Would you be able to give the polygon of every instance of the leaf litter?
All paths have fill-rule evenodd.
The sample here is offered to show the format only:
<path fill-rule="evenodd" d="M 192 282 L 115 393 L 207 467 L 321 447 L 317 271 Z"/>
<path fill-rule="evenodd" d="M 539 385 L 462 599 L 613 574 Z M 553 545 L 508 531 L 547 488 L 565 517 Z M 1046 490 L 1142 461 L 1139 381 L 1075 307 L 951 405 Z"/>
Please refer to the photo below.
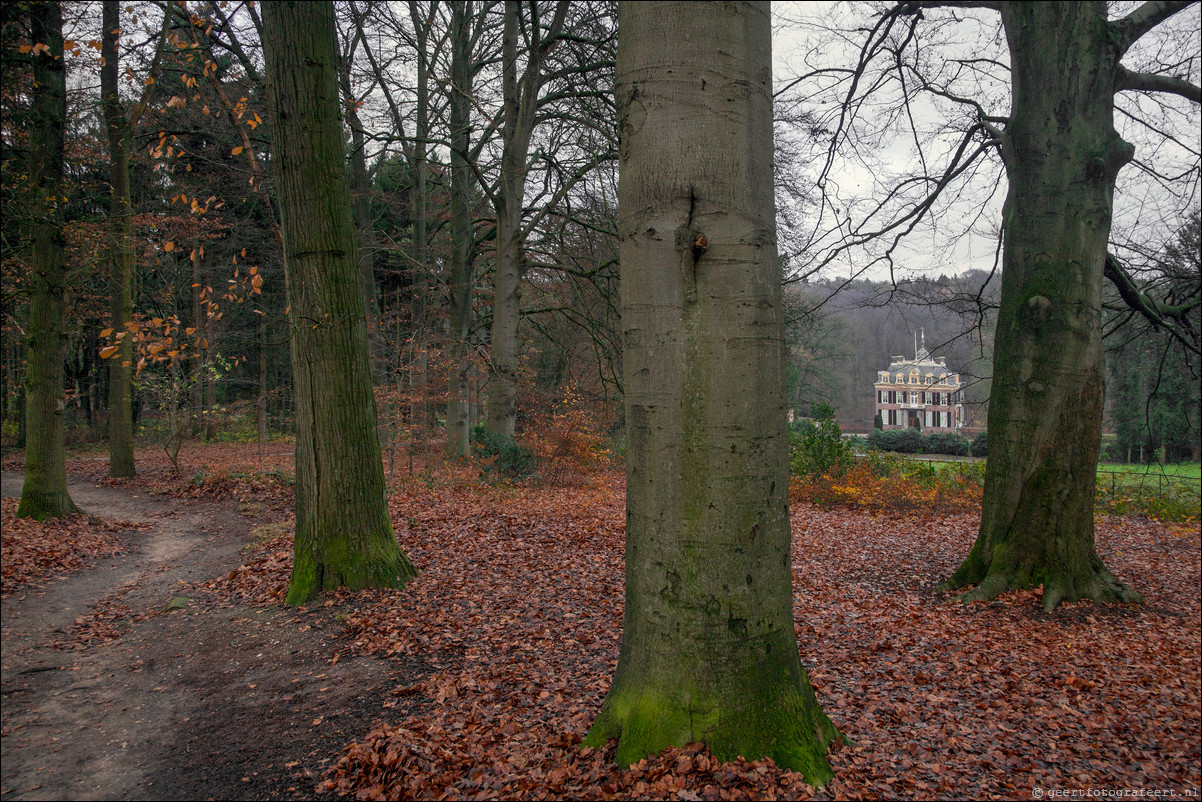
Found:
<path fill-rule="evenodd" d="M 811 799 L 944 798 L 1030 799 L 1036 789 L 1197 791 L 1200 774 L 1200 547 L 1198 531 L 1131 517 L 1098 519 L 1097 544 L 1110 569 L 1148 600 L 1142 607 L 1066 603 L 1049 615 L 1040 606 L 1039 589 L 1015 591 L 992 601 L 963 605 L 933 588 L 956 568 L 974 540 L 980 513 L 895 514 L 793 503 L 794 620 L 803 662 L 823 708 L 847 740 L 829 756 L 836 779 L 819 790 L 767 760 L 718 763 L 700 743 L 672 749 L 623 770 L 613 765 L 613 744 L 598 750 L 580 747 L 616 669 L 622 619 L 624 486 L 621 474 L 601 472 L 575 487 L 493 487 L 469 480 L 413 477 L 394 485 L 389 505 L 400 544 L 423 573 L 403 590 L 330 593 L 320 604 L 339 606 L 344 627 L 331 660 L 360 653 L 420 660 L 428 671 L 417 681 L 395 688 L 372 729 L 349 746 L 313 790 L 363 799 Z M 229 604 L 281 605 L 291 565 L 291 532 L 284 526 L 238 569 L 205 585 Z"/>

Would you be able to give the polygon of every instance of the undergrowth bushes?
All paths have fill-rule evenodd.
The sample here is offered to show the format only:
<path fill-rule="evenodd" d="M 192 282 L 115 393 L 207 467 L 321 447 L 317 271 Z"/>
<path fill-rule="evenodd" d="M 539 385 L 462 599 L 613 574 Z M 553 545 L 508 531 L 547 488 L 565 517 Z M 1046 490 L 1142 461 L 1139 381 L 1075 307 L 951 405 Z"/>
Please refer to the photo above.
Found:
<path fill-rule="evenodd" d="M 854 459 L 854 449 L 850 443 L 842 439 L 842 435 L 832 407 L 816 403 L 812 408 L 813 420 L 802 420 L 794 422 L 790 428 L 789 466 L 791 475 L 805 477 L 826 474 L 840 475 L 850 467 Z"/>
<path fill-rule="evenodd" d="M 570 387 L 561 398 L 555 400 L 547 414 L 535 417 L 526 426 L 520 440 L 490 432 L 481 425 L 473 428 L 472 440 L 485 478 L 507 481 L 520 481 L 536 477 L 541 482 L 553 485 L 571 484 L 606 462 L 609 454 L 605 447 L 605 432 L 596 424 L 601 416 L 587 405 Z"/>
<path fill-rule="evenodd" d="M 1187 483 L 1170 482 L 1161 487 L 1135 486 L 1118 483 L 1113 484 L 1099 481 L 1096 498 L 1096 508 L 1098 512 L 1114 515 L 1135 515 L 1166 522 L 1176 522 L 1198 524 L 1202 501 L 1196 484 L 1192 487 Z"/>
<path fill-rule="evenodd" d="M 518 444 L 514 439 L 502 434 L 489 431 L 481 423 L 473 427 L 472 436 L 473 448 L 480 462 L 482 471 L 486 477 L 501 477 L 513 481 L 519 481 L 534 475 L 536 463 L 534 452 L 528 447 Z"/>
<path fill-rule="evenodd" d="M 823 506 L 851 506 L 897 512 L 960 512 L 978 509 L 983 495 L 984 465 L 979 463 L 963 463 L 940 470 L 929 463 L 917 462 L 894 455 L 871 451 L 866 457 L 857 459 L 849 468 L 838 474 L 820 474 L 793 478 L 790 495 L 794 501 L 807 501 Z"/>

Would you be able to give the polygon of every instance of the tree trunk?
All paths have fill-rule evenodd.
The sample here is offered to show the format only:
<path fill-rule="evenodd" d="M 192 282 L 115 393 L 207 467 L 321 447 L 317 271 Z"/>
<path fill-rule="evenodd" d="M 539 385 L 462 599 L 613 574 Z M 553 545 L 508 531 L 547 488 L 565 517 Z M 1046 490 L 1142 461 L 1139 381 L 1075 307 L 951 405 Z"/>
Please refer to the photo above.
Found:
<path fill-rule="evenodd" d="M 267 394 L 268 372 L 267 368 L 268 350 L 268 324 L 265 314 L 260 320 L 257 331 L 258 349 L 257 394 L 256 404 L 258 441 L 258 456 L 261 461 L 268 434 L 267 417 Z"/>
<path fill-rule="evenodd" d="M 381 328 L 381 307 L 374 269 L 374 242 L 370 205 L 370 184 L 367 170 L 364 128 L 357 111 L 350 78 L 350 71 L 353 47 L 346 58 L 340 61 L 339 78 L 347 109 L 347 120 L 351 134 L 351 146 L 348 156 L 353 215 L 359 239 L 359 268 L 368 322 L 369 345 L 374 381 L 383 383 L 386 372 L 385 348 Z"/>
<path fill-rule="evenodd" d="M 42 520 L 78 511 L 67 492 L 65 472 L 64 367 L 67 339 L 64 315 L 67 309 L 65 255 L 60 199 L 64 194 L 64 130 L 66 111 L 66 88 L 61 9 L 58 2 L 29 3 L 31 41 L 47 48 L 31 56 L 35 89 L 32 104 L 33 123 L 29 138 L 29 234 L 30 298 L 25 385 L 27 426 L 25 476 L 17 516 Z"/>
<path fill-rule="evenodd" d="M 320 591 L 341 587 L 400 587 L 417 572 L 398 546 L 389 517 L 368 357 L 368 341 L 338 102 L 334 14 L 331 2 L 276 2 L 263 6 L 265 54 L 274 115 L 272 140 L 283 231 L 296 411 L 296 530 L 293 571 L 286 603 L 300 605 Z"/>
<path fill-rule="evenodd" d="M 192 285 L 192 326 L 195 330 L 195 341 L 199 344 L 196 355 L 187 368 L 190 388 L 188 401 L 190 406 L 188 435 L 195 437 L 201 434 L 199 428 L 206 419 L 204 388 L 209 358 L 207 325 L 209 318 L 208 313 L 208 301 L 204 298 L 205 284 L 202 270 L 201 243 L 198 239 L 194 244 L 190 254 Z"/>
<path fill-rule="evenodd" d="M 771 34 L 768 3 L 620 3 L 616 89 L 621 137 L 620 219 L 626 416 L 630 442 L 627 462 L 626 599 L 621 652 L 614 682 L 585 743 L 596 746 L 617 737 L 617 760 L 625 765 L 671 745 L 703 740 L 719 759 L 772 757 L 778 764 L 802 772 L 811 784 L 823 784 L 832 776 L 825 755 L 837 731 L 820 708 L 799 660 L 792 611 L 781 277 L 776 248 L 772 171 Z"/>
<path fill-rule="evenodd" d="M 471 69 L 467 3 L 461 0 L 452 3 L 452 56 L 450 98 L 451 160 L 451 209 L 452 263 L 451 267 L 448 387 L 445 450 L 448 456 L 470 456 L 470 419 L 468 381 L 469 362 L 468 345 L 471 319 L 473 235 L 469 201 L 471 178 L 467 159 L 470 142 L 470 117 Z"/>
<path fill-rule="evenodd" d="M 491 337 L 489 390 L 486 425 L 489 431 L 513 438 L 517 403 L 517 380 L 518 364 L 517 339 L 520 316 L 523 247 L 521 229 L 527 151 L 533 130 L 533 112 L 540 56 L 538 40 L 527 52 L 527 67 L 523 82 L 524 92 L 519 92 L 517 72 L 517 48 L 520 7 L 518 0 L 506 0 L 504 14 L 502 66 L 503 112 L 501 173 L 496 202 L 496 259 Z M 539 33 L 536 29 L 530 34 L 536 38 Z"/>
<path fill-rule="evenodd" d="M 412 199 L 414 276 L 411 297 L 411 326 L 412 362 L 409 374 L 410 420 L 416 432 L 425 433 L 432 424 L 430 406 L 426 397 L 428 366 L 428 332 L 429 328 L 427 307 L 430 269 L 428 243 L 428 142 L 430 135 L 429 110 L 429 88 L 430 64 L 428 50 L 430 23 L 422 18 L 416 2 L 410 0 L 409 6 L 418 46 L 417 50 L 416 115 L 414 138 L 414 161 Z"/>
<path fill-rule="evenodd" d="M 1108 28 L 1104 3 L 1004 3 L 1001 10 L 1010 52 L 1014 102 L 1002 149 L 1010 185 L 1006 203 L 1002 294 L 996 331 L 992 394 L 988 419 L 989 451 L 981 528 L 975 544 L 961 568 L 942 586 L 949 589 L 976 584 L 963 600 L 989 599 L 1010 589 L 1044 585 L 1043 607 L 1051 611 L 1061 600 L 1136 601 L 1140 598 L 1107 571 L 1095 550 L 1093 506 L 1103 410 L 1103 376 L 1101 338 L 1101 294 L 1116 174 L 1134 153 L 1113 128 L 1112 109 L 1121 49 Z"/>
<path fill-rule="evenodd" d="M 502 69 L 503 111 L 501 175 L 496 197 L 496 257 L 486 425 L 489 431 L 513 438 L 516 417 L 522 284 L 525 271 L 525 234 L 522 227 L 525 184 L 529 148 L 535 128 L 539 93 L 545 80 L 544 57 L 547 51 L 546 40 L 554 38 L 562 28 L 567 9 L 566 1 L 560 0 L 545 38 L 537 23 L 537 16 L 531 12 L 530 37 L 525 52 L 526 62 L 520 78 L 517 70 L 519 30 L 522 3 L 517 0 L 506 0 L 504 14 Z"/>
<path fill-rule="evenodd" d="M 119 98 L 118 73 L 119 3 L 114 0 L 105 0 L 103 7 L 102 55 L 105 60 L 101 68 L 102 102 L 110 149 L 111 207 L 109 225 L 109 247 L 111 278 L 111 327 L 116 333 L 127 332 L 120 341 L 117 353 L 109 361 L 109 477 L 134 477 L 132 395 L 133 365 L 133 344 L 127 330 L 133 314 L 132 281 L 134 262 L 130 178 L 130 124 Z"/>

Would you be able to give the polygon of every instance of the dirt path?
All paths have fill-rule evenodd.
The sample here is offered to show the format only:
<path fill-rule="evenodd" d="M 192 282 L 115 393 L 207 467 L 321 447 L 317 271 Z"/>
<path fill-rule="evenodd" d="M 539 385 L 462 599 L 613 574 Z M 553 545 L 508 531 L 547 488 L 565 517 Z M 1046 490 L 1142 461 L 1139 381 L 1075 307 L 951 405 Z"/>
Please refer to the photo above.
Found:
<path fill-rule="evenodd" d="M 320 607 L 308 612 L 223 605 L 193 587 L 239 566 L 256 522 L 239 515 L 234 504 L 157 498 L 135 491 L 70 482 L 71 497 L 83 510 L 104 518 L 150 523 L 150 527 L 127 531 L 127 552 L 37 590 L 15 593 L 3 602 L 0 688 L 3 698 L 0 789 L 2 799 L 209 799 L 312 798 L 315 780 L 346 743 L 362 736 L 383 714 L 388 691 L 412 680 L 412 671 L 396 663 L 358 657 L 331 664 L 332 640 L 340 629 L 334 609 Z M 73 650 L 64 648 L 75 620 L 100 604 L 122 610 L 126 628 L 120 639 Z M 3 471 L 2 495 L 19 495 L 22 475 Z M 192 597 L 183 609 L 166 609 L 175 597 Z"/>

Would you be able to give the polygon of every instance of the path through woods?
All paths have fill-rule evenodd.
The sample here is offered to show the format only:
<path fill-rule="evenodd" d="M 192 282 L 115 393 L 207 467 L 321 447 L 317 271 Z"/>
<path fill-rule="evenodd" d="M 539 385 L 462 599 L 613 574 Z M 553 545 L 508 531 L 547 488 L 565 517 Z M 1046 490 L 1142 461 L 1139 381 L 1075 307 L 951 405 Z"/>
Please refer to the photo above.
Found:
<path fill-rule="evenodd" d="M 158 498 L 132 490 L 72 481 L 68 489 L 79 507 L 96 516 L 144 524 L 123 532 L 127 551 L 39 588 L 24 587 L 3 600 L 3 732 L 0 779 L 4 799 L 170 799 L 311 798 L 316 779 L 348 742 L 360 738 L 380 716 L 386 693 L 402 681 L 397 665 L 366 656 L 331 662 L 334 636 L 341 630 L 332 608 L 315 607 L 305 612 L 227 605 L 198 586 L 239 566 L 259 520 L 239 512 L 237 503 Z M 19 496 L 23 475 L 5 470 L 1 478 L 4 496 Z M 119 628 L 120 638 L 86 643 L 100 624 Z M 181 609 L 170 609 L 172 599 L 190 598 Z"/>

